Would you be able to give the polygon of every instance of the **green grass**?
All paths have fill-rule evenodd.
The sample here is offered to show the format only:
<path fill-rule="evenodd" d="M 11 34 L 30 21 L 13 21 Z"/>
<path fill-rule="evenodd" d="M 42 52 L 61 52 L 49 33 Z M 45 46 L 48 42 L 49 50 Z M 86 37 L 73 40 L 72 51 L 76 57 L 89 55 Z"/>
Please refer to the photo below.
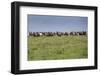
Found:
<path fill-rule="evenodd" d="M 87 37 L 85 36 L 60 36 L 62 37 L 55 36 L 49 37 L 45 36 L 41 37 L 35 37 L 29 36 L 28 39 L 28 59 L 29 61 L 36 60 L 50 60 L 65 59 L 77 59 L 86 58 L 88 57 L 88 53 L 87 48 L 88 50 L 87 45 Z"/>

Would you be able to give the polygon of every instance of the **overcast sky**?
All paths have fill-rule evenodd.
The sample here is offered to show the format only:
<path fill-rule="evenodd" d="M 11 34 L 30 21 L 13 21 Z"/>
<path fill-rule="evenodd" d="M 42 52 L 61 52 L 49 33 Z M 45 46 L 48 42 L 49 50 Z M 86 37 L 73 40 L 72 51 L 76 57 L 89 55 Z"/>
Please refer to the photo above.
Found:
<path fill-rule="evenodd" d="M 57 32 L 55 31 L 64 32 L 79 31 L 87 31 L 88 18 L 86 17 L 72 16 L 57 16 L 43 15 L 28 15 L 28 32 Z"/>

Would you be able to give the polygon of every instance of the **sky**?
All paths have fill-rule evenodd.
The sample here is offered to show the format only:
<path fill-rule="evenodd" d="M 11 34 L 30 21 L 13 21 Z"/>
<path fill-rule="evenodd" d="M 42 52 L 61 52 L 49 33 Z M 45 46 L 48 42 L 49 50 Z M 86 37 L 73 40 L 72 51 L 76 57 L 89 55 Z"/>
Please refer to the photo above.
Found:
<path fill-rule="evenodd" d="M 82 31 L 87 31 L 88 19 L 88 17 L 84 17 L 74 16 L 57 16 L 43 15 L 28 15 L 27 19 L 28 17 L 28 32 L 57 32 L 55 31 L 64 32 L 73 32 L 71 31 L 75 32 Z"/>

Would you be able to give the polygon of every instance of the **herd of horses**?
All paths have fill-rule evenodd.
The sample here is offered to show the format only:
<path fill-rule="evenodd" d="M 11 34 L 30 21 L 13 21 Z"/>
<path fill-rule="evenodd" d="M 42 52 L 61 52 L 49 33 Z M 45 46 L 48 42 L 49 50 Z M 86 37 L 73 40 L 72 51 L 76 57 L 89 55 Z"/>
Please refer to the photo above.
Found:
<path fill-rule="evenodd" d="M 30 32 L 29 31 L 28 36 L 38 37 L 43 36 L 79 36 L 83 35 L 87 36 L 87 32 L 85 31 L 81 31 L 83 32 Z"/>

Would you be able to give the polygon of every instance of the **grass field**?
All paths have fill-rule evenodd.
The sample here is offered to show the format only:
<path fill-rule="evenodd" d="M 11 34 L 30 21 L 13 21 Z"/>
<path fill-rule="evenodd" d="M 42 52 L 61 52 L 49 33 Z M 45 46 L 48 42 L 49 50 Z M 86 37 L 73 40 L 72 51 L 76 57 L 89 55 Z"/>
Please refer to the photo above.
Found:
<path fill-rule="evenodd" d="M 60 36 L 62 37 L 55 36 L 49 37 L 45 36 L 41 37 L 37 37 L 29 36 L 28 39 L 28 59 L 29 61 L 36 60 L 50 60 L 65 59 L 77 59 L 86 58 L 88 57 L 87 38 L 86 36 Z"/>

